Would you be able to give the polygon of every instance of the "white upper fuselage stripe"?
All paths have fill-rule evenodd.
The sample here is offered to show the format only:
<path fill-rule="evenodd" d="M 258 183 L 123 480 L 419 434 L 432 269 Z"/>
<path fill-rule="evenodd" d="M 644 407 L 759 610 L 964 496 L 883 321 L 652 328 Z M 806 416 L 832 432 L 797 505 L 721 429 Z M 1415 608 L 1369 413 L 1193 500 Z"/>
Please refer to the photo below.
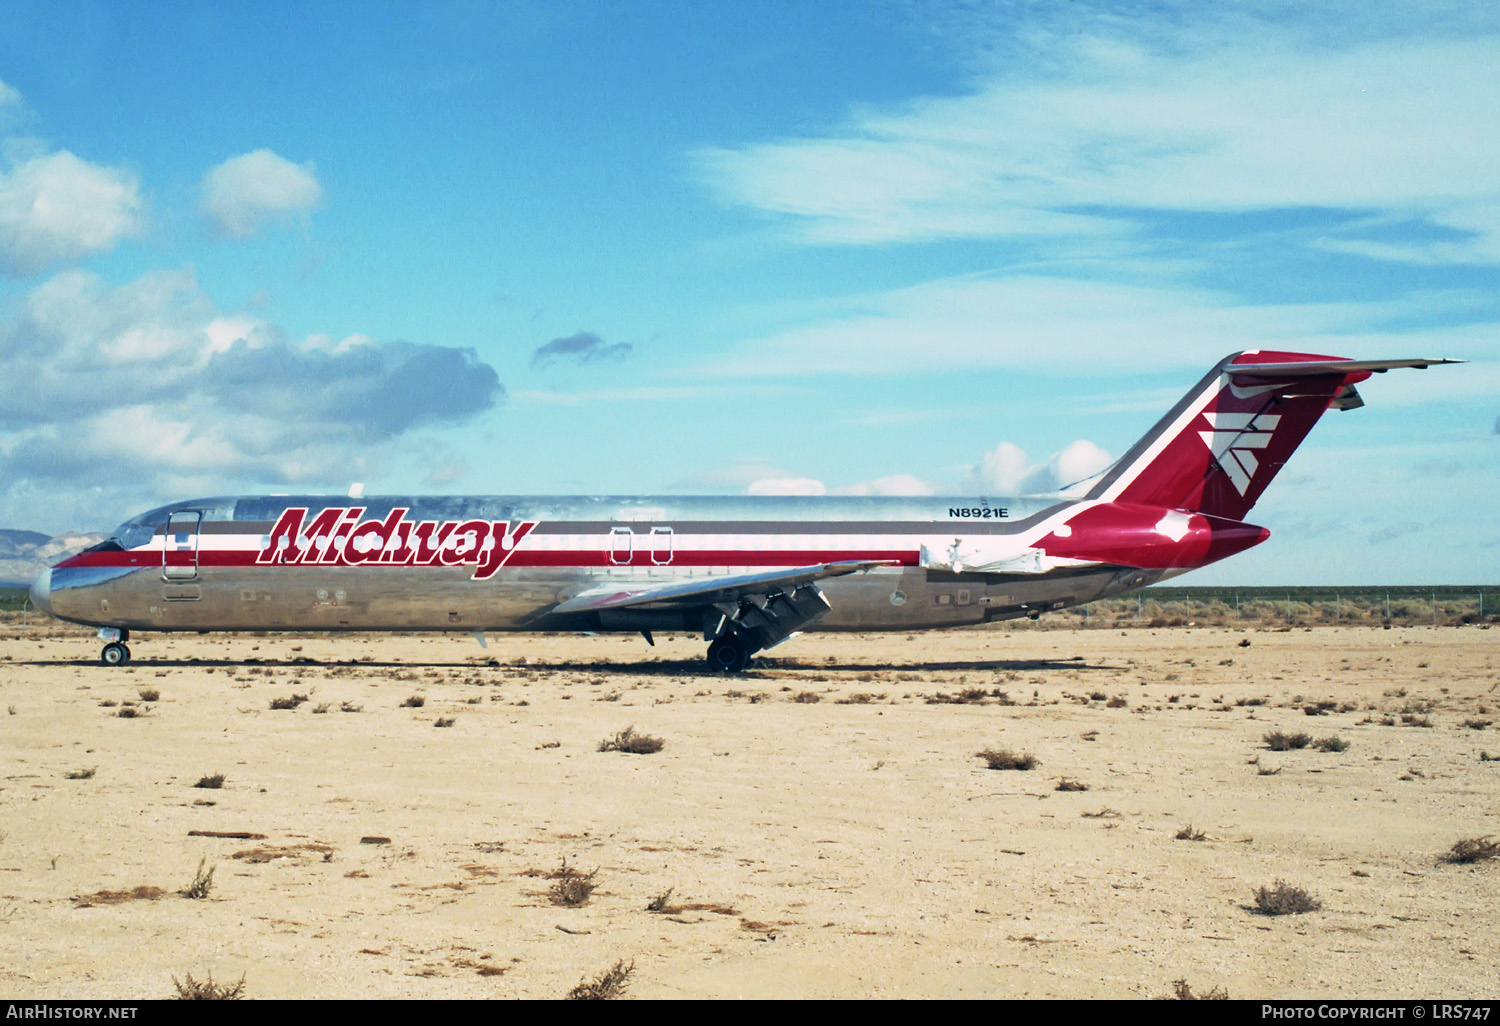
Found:
<path fill-rule="evenodd" d="M 1178 438 L 1196 418 L 1203 414 L 1205 406 L 1221 392 L 1225 375 L 1221 374 L 1207 384 L 1203 390 L 1166 429 L 1162 431 L 1132 464 L 1122 472 L 1100 497 L 1101 501 L 1114 501 L 1148 467 L 1158 458 L 1165 448 Z"/>

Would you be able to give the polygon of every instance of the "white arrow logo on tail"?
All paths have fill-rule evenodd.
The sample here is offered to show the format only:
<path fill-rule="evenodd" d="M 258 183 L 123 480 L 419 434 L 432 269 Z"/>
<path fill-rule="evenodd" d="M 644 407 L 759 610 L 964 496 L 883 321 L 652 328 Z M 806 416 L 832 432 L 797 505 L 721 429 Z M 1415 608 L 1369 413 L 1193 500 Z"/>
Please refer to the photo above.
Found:
<path fill-rule="evenodd" d="M 1197 432 L 1242 496 L 1246 493 L 1259 465 L 1254 451 L 1268 446 L 1281 415 L 1219 412 L 1205 412 L 1204 416 L 1214 430 Z"/>

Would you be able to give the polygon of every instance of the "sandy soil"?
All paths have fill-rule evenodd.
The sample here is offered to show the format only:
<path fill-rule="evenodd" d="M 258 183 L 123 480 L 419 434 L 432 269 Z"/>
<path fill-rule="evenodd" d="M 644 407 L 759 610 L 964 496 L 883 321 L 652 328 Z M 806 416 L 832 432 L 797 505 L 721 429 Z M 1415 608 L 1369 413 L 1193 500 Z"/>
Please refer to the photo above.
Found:
<path fill-rule="evenodd" d="M 559 997 L 623 959 L 634 964 L 629 997 L 1161 997 L 1178 978 L 1236 997 L 1494 998 L 1500 994 L 1500 861 L 1452 866 L 1438 860 L 1457 840 L 1500 832 L 1500 635 L 1486 628 L 1062 631 L 1015 629 L 879 636 L 803 635 L 740 679 L 702 675 L 696 640 L 544 636 L 493 637 L 486 651 L 466 637 L 139 637 L 129 668 L 106 670 L 89 631 L 14 617 L 0 625 L 0 996 L 20 998 L 171 997 L 174 977 L 240 979 L 249 997 Z M 1254 891 L 1281 879 L 1322 900 L 1314 913 L 1269 917 L 1252 912 Z M 598 887 L 584 906 L 562 907 L 548 898 L 563 859 Z M 1269 751 L 1262 738 L 1273 730 L 1347 740 L 1347 751 Z M 598 751 L 600 742 L 629 726 L 666 742 L 655 755 Z M 1041 760 L 1032 771 L 987 769 L 978 751 L 1005 748 Z M 202 862 L 216 871 L 207 899 L 181 896 Z M 284 711 L 270 705 L 300 693 L 309 700 Z M 646 906 L 670 889 L 664 913 Z M 1189 823 L 1204 839 L 1176 839 Z M 221 789 L 193 786 L 220 773 Z"/>

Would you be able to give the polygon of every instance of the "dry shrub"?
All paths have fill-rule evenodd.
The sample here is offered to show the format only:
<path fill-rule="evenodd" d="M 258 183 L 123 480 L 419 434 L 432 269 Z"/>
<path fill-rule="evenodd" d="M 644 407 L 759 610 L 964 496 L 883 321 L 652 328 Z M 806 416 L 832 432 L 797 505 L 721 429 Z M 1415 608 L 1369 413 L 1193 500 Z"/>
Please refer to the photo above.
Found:
<path fill-rule="evenodd" d="M 1007 750 L 998 750 L 988 749 L 977 753 L 977 757 L 984 759 L 989 769 L 996 770 L 1030 770 L 1039 764 L 1039 760 L 1028 753 L 1017 754 Z"/>
<path fill-rule="evenodd" d="M 193 785 L 195 788 L 212 789 L 221 789 L 226 779 L 223 774 L 213 774 L 215 775 L 201 777 L 199 781 Z"/>
<path fill-rule="evenodd" d="M 455 724 L 456 719 L 452 717 L 440 717 L 435 721 L 434 726 L 440 728 L 446 728 L 451 727 Z"/>
<path fill-rule="evenodd" d="M 1083 792 L 1089 790 L 1089 786 L 1086 783 L 1068 778 L 1064 778 L 1056 785 L 1056 790 L 1060 792 Z"/>
<path fill-rule="evenodd" d="M 1487 837 L 1459 840 L 1450 850 L 1441 857 L 1440 862 L 1451 864 L 1471 864 L 1500 858 L 1500 842 L 1493 842 Z"/>
<path fill-rule="evenodd" d="M 1177 1000 L 1227 1000 L 1229 996 L 1226 988 L 1214 988 L 1202 994 L 1194 994 L 1185 978 L 1174 981 L 1172 997 Z"/>
<path fill-rule="evenodd" d="M 425 697 L 420 695 L 411 695 L 399 705 L 400 707 L 407 708 L 422 708 L 425 703 Z"/>
<path fill-rule="evenodd" d="M 65 772 L 65 778 L 71 780 L 83 780 L 92 779 L 96 773 L 96 768 L 88 768 Z"/>
<path fill-rule="evenodd" d="M 177 990 L 176 999 L 181 1000 L 238 1000 L 244 997 L 245 978 L 232 985 L 214 983 L 211 972 L 204 982 L 195 981 L 190 973 L 185 975 L 185 980 L 179 981 L 174 975 L 173 982 Z"/>
<path fill-rule="evenodd" d="M 578 907 L 587 903 L 596 887 L 593 881 L 598 872 L 598 868 L 587 874 L 568 868 L 564 859 L 563 866 L 548 893 L 549 898 L 553 904 L 568 907 Z"/>
<path fill-rule="evenodd" d="M 1286 751 L 1305 748 L 1312 743 L 1312 736 L 1303 732 L 1289 734 L 1278 730 L 1267 733 L 1262 737 L 1267 748 L 1273 751 Z"/>
<path fill-rule="evenodd" d="M 153 688 L 138 689 L 138 695 L 142 701 L 149 702 L 155 702 L 159 700 L 160 696 L 160 690 Z"/>
<path fill-rule="evenodd" d="M 206 899 L 211 891 L 215 867 L 208 866 L 205 857 L 200 859 L 200 863 L 194 878 L 185 889 L 179 892 L 185 897 L 192 899 Z"/>
<path fill-rule="evenodd" d="M 1121 696 L 1114 696 L 1107 701 L 1106 708 L 1122 708 L 1128 705 L 1128 700 Z"/>
<path fill-rule="evenodd" d="M 1253 911 L 1260 915 L 1273 916 L 1304 913 L 1319 910 L 1323 903 L 1303 889 L 1279 880 L 1270 888 L 1261 886 L 1255 893 Z"/>
<path fill-rule="evenodd" d="M 816 692 L 804 691 L 798 693 L 793 696 L 792 701 L 801 704 L 812 704 L 822 702 L 822 696 Z"/>
<path fill-rule="evenodd" d="M 634 962 L 627 963 L 621 959 L 612 968 L 601 974 L 592 981 L 582 981 L 566 995 L 568 1000 L 610 1000 L 622 996 L 634 971 Z"/>
<path fill-rule="evenodd" d="M 667 890 L 656 896 L 651 900 L 647 907 L 647 911 L 660 913 L 665 911 L 670 907 L 669 904 L 674 888 L 668 888 Z"/>
<path fill-rule="evenodd" d="M 604 752 L 623 752 L 633 754 L 653 754 L 665 747 L 662 739 L 642 734 L 636 734 L 632 725 L 614 736 L 601 742 L 597 751 Z"/>
<path fill-rule="evenodd" d="M 1342 752 L 1348 749 L 1349 743 L 1345 740 L 1337 736 L 1329 736 L 1315 740 L 1313 745 L 1318 751 L 1325 752 Z"/>
<path fill-rule="evenodd" d="M 961 690 L 955 694 L 938 693 L 924 699 L 927 704 L 983 704 L 985 699 L 991 696 L 991 693 L 977 687 L 970 687 Z"/>
<path fill-rule="evenodd" d="M 1179 830 L 1174 836 L 1177 840 L 1204 841 L 1206 838 L 1206 833 L 1200 830 L 1195 830 L 1190 822 Z"/>
<path fill-rule="evenodd" d="M 271 699 L 269 706 L 271 710 L 293 710 L 308 700 L 307 694 L 294 694 L 290 696 Z"/>

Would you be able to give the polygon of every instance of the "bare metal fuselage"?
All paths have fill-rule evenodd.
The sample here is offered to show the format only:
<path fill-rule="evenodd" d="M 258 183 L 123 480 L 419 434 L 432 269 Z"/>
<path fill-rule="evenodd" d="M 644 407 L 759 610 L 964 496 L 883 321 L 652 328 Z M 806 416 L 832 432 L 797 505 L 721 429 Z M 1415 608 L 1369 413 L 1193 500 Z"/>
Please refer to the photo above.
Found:
<path fill-rule="evenodd" d="M 1262 542 L 1270 533 L 1243 518 L 1323 412 L 1363 406 L 1354 385 L 1373 373 L 1452 362 L 1422 358 L 1360 361 L 1309 354 L 1257 351 L 1226 356 L 1118 461 L 1062 498 L 582 498 L 520 497 L 330 499 L 315 496 L 215 498 L 164 506 L 126 522 L 109 540 L 40 574 L 31 592 L 38 607 L 66 619 L 101 627 L 106 664 L 127 661 L 129 631 L 232 630 L 561 630 L 702 632 L 710 666 L 730 673 L 800 629 L 877 630 L 949 627 L 1037 614 L 1120 593 L 1217 561 Z"/>
<path fill-rule="evenodd" d="M 357 500 L 310 497 L 206 498 L 143 513 L 114 532 L 120 550 L 86 554 L 55 568 L 38 586 L 40 603 L 63 620 L 133 631 L 300 630 L 593 631 L 701 631 L 701 615 L 672 606 L 557 613 L 556 606 L 593 588 L 704 580 L 847 559 L 883 560 L 888 564 L 819 582 L 832 608 L 807 629 L 878 630 L 960 626 L 1069 606 L 1149 583 L 1161 573 L 1092 563 L 1027 572 L 981 572 L 923 564 L 925 554 L 974 546 L 1025 548 L 1021 539 L 1071 504 L 1043 499 L 698 497 L 640 498 L 510 497 L 446 498 L 386 497 Z M 482 580 L 478 555 L 445 566 L 443 560 L 373 558 L 351 565 L 331 550 L 357 545 L 353 527 L 294 562 L 276 558 L 274 528 L 287 508 L 305 508 L 304 528 L 328 510 L 351 510 L 338 523 L 379 524 L 403 509 L 402 524 L 452 524 L 449 534 L 470 523 L 534 524 L 503 564 Z"/>

